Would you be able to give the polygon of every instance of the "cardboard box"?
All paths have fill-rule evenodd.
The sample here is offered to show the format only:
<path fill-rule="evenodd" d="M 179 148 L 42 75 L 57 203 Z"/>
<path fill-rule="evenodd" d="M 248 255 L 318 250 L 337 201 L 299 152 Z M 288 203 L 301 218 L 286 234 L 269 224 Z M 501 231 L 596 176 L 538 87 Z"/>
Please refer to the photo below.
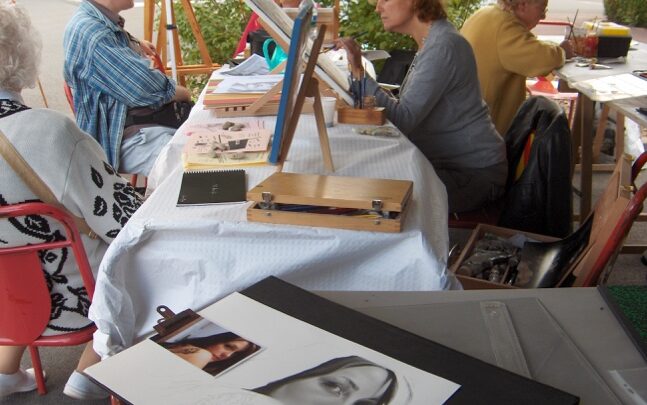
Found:
<path fill-rule="evenodd" d="M 585 252 L 574 265 L 573 273 L 574 279 L 573 287 L 586 286 L 596 282 L 601 274 L 594 274 L 597 259 L 602 253 L 608 241 L 613 238 L 616 226 L 621 220 L 631 200 L 633 187 L 632 176 L 632 157 L 626 154 L 616 163 L 614 171 L 609 178 L 606 188 L 598 199 L 592 211 L 593 221 L 589 243 Z M 617 249 L 623 245 L 620 241 Z"/>
<path fill-rule="evenodd" d="M 252 221 L 279 224 L 286 224 L 384 232 L 399 232 L 412 195 L 413 181 L 399 180 L 289 173 L 279 173 L 273 174 L 247 193 L 247 200 L 257 202 L 247 209 L 247 220 Z"/>
<path fill-rule="evenodd" d="M 595 285 L 603 275 L 596 273 L 603 269 L 595 266 L 603 250 L 607 248 L 607 241 L 613 240 L 616 226 L 621 219 L 631 200 L 633 187 L 632 182 L 632 157 L 626 154 L 617 163 L 604 191 L 597 200 L 589 220 L 582 223 L 590 223 L 590 233 L 587 244 L 579 254 L 573 258 L 571 265 L 563 275 L 557 286 L 567 286 L 571 285 L 575 287 Z M 466 289 L 503 288 L 509 288 L 510 286 L 491 282 L 462 273 L 460 269 L 462 264 L 471 256 L 477 242 L 482 239 L 485 234 L 489 233 L 506 238 L 519 233 L 539 241 L 550 242 L 560 240 L 557 238 L 483 224 L 479 224 L 472 233 L 459 257 L 451 268 Z M 585 228 L 582 224 L 569 238 Z M 620 249 L 622 241 L 615 248 Z"/>
<path fill-rule="evenodd" d="M 504 238 L 508 238 L 518 234 L 524 235 L 528 238 L 538 241 L 549 242 L 560 240 L 558 238 L 501 227 L 484 224 L 479 224 L 472 232 L 469 238 L 455 263 L 451 266 L 450 270 L 455 273 L 457 277 L 462 284 L 464 289 L 481 289 L 504 288 L 518 288 L 511 285 L 500 283 L 491 282 L 487 280 L 471 276 L 461 271 L 462 264 L 471 256 L 477 243 L 488 233 Z M 501 280 L 505 280 L 506 274 L 502 274 Z"/>

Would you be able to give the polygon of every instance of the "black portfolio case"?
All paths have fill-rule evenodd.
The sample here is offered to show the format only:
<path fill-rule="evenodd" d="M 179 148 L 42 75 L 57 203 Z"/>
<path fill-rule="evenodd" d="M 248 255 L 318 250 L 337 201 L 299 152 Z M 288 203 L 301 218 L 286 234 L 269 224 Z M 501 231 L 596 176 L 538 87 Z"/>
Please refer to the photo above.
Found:
<path fill-rule="evenodd" d="M 484 362 L 391 325 L 325 299 L 271 276 L 242 291 L 243 295 L 286 314 L 354 342 L 365 346 L 418 368 L 442 377 L 461 385 L 460 389 L 446 403 L 453 404 L 579 404 L 578 397 L 507 371 Z"/>

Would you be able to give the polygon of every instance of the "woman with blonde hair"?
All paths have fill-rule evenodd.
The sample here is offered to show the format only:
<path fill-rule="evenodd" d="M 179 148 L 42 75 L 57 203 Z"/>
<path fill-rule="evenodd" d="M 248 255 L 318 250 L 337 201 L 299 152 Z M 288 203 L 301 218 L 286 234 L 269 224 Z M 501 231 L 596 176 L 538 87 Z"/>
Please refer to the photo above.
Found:
<path fill-rule="evenodd" d="M 366 77 L 365 95 L 374 96 L 377 105 L 385 107 L 388 119 L 394 124 L 416 145 L 432 164 L 437 174 L 446 187 L 450 212 L 462 212 L 476 209 L 502 196 L 507 174 L 507 165 L 503 140 L 493 126 L 486 106 L 481 96 L 473 53 L 469 45 L 448 20 L 441 0 L 377 0 L 376 11 L 380 16 L 385 30 L 411 36 L 418 44 L 418 51 L 400 88 L 399 98 L 395 98 L 370 78 Z M 365 77 L 361 61 L 361 51 L 359 45 L 351 38 L 338 39 L 338 44 L 346 48 L 353 75 L 358 78 Z"/>
<path fill-rule="evenodd" d="M 498 4 L 490 5 L 482 8 L 469 17 L 461 29 L 462 34 L 472 46 L 476 59 L 479 79 L 483 96 L 490 110 L 493 122 L 500 133 L 505 135 L 518 109 L 526 97 L 526 78 L 546 75 L 564 64 L 566 58 L 572 57 L 573 53 L 569 41 L 564 41 L 559 45 L 539 40 L 531 31 L 545 17 L 547 9 L 547 0 L 498 0 Z"/>
<path fill-rule="evenodd" d="M 71 119 L 55 111 L 44 109 L 31 109 L 25 105 L 20 93 L 24 88 L 35 87 L 41 50 L 39 38 L 24 10 L 7 0 L 0 0 L 0 130 L 28 164 L 50 189 L 59 202 L 72 214 L 83 218 L 98 237 L 93 239 L 84 234 L 82 240 L 90 265 L 95 273 L 108 246 L 141 203 L 141 199 L 134 190 L 107 162 L 107 157 L 98 143 L 87 134 L 81 131 Z M 52 308 L 45 336 L 82 329 L 92 323 L 86 316 L 90 302 L 72 253 L 66 248 L 51 250 L 41 257 L 42 268 L 50 291 Z M 59 226 L 44 219 L 32 216 L 0 221 L 0 245 L 5 247 L 59 240 L 64 235 Z M 36 385 L 33 369 L 20 370 L 20 361 L 25 350 L 25 346 L 0 346 L 0 398 L 14 393 L 34 390 Z M 78 399 L 106 398 L 109 394 L 79 372 L 99 360 L 90 342 L 85 348 L 77 366 L 65 387 L 64 393 Z M 37 197 L 0 155 L 0 205 L 39 201 Z"/>

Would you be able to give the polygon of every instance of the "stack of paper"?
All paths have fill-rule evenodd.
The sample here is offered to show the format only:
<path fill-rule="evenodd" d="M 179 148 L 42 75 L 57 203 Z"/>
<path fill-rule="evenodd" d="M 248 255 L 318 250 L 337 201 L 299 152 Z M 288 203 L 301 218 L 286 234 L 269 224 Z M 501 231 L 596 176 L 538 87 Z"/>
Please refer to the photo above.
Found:
<path fill-rule="evenodd" d="M 244 125 L 239 130 L 233 131 L 229 128 L 223 128 L 223 123 L 213 124 L 189 124 L 185 133 L 188 137 L 183 150 L 182 157 L 185 170 L 197 170 L 225 166 L 243 166 L 259 164 L 263 164 L 267 162 L 269 144 L 271 132 L 264 127 L 264 122 L 259 120 L 236 125 Z"/>
<path fill-rule="evenodd" d="M 592 100 L 602 102 L 643 96 L 647 95 L 647 81 L 629 73 L 602 77 L 577 82 L 570 85 L 572 87 L 588 95 Z"/>
<path fill-rule="evenodd" d="M 283 79 L 283 75 L 257 75 L 253 76 L 233 76 L 227 77 L 221 80 L 209 80 L 204 98 L 204 104 L 206 108 L 228 107 L 239 106 L 248 106 L 265 94 Z M 269 102 L 279 103 L 280 98 L 280 92 L 271 98 Z"/>

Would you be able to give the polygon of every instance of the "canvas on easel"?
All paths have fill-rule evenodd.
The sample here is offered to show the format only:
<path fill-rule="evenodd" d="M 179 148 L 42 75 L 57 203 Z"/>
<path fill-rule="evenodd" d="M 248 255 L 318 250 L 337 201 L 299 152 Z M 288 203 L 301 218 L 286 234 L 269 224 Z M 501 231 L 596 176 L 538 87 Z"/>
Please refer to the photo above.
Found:
<path fill-rule="evenodd" d="M 313 5 L 312 1 L 304 1 L 295 20 L 286 63 L 286 69 L 282 85 L 281 96 L 274 135 L 269 158 L 270 163 L 278 165 L 280 171 L 287 156 L 302 110 L 305 97 L 309 96 L 314 98 L 314 114 L 317 125 L 325 168 L 330 172 L 334 171 L 328 138 L 324 120 L 318 81 L 312 77 L 317 59 L 325 34 L 326 27 L 322 26 L 313 44 L 309 47 L 307 41 L 310 33 Z M 304 67 L 303 58 L 308 59 Z"/>
<path fill-rule="evenodd" d="M 314 114 L 325 168 L 327 172 L 333 172 L 334 169 L 319 90 L 319 82 L 313 76 L 319 53 L 325 36 L 326 25 L 320 26 L 315 41 L 310 40 L 314 5 L 313 0 L 304 0 L 299 8 L 299 12 L 293 22 L 279 7 L 279 14 L 288 19 L 290 26 L 291 24 L 287 59 L 284 64 L 285 70 L 283 79 L 250 105 L 241 107 L 235 111 L 228 110 L 221 114 L 222 108 L 217 113 L 218 117 L 230 116 L 241 116 L 278 114 L 268 162 L 277 166 L 280 171 L 289 151 L 299 118 L 304 109 L 307 97 L 314 99 L 312 107 Z M 278 106 L 273 102 L 280 91 L 280 97 Z M 259 14 L 261 19 L 272 19 L 266 14 Z"/>
<path fill-rule="evenodd" d="M 262 0 L 245 0 L 245 2 L 255 13 L 259 15 L 259 21 L 263 27 L 281 47 L 287 48 L 293 33 L 293 21 L 283 9 L 279 5 L 272 1 Z M 337 67 L 333 61 L 327 57 L 317 58 L 314 68 L 314 73 L 320 80 L 337 93 L 341 100 L 350 106 L 354 105 L 352 96 L 349 87 L 347 74 Z"/>

